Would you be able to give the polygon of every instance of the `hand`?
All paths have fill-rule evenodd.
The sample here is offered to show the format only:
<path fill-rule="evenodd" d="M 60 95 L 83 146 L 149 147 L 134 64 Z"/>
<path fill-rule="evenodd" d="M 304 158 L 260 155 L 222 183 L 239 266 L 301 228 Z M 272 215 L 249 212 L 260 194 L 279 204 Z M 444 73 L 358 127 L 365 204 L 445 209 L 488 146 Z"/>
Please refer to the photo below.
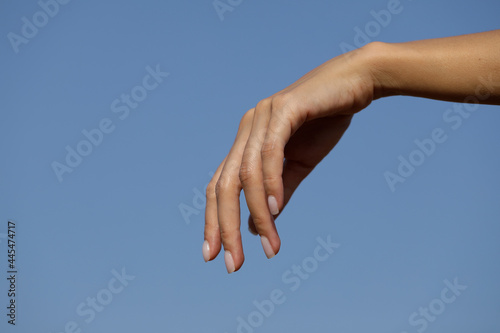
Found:
<path fill-rule="evenodd" d="M 241 121 L 235 141 L 229 153 L 218 168 L 207 188 L 205 239 L 203 250 L 205 261 L 214 259 L 220 251 L 222 242 L 225 252 L 225 260 L 228 273 L 234 272 L 242 266 L 244 259 L 240 229 L 240 193 L 243 188 L 250 213 L 249 228 L 252 233 L 260 235 L 263 248 L 267 257 L 271 258 L 279 251 L 280 243 L 274 220 L 283 209 L 300 183 L 338 142 L 349 125 L 353 114 L 368 106 L 372 102 L 374 86 L 364 49 L 360 49 L 330 60 L 313 70 L 287 88 L 259 102 L 256 107 L 246 112 Z"/>
<path fill-rule="evenodd" d="M 393 44 L 375 42 L 331 60 L 313 70 L 287 88 L 259 102 L 255 108 L 248 111 L 242 118 L 235 141 L 229 153 L 218 168 L 207 189 L 205 236 L 203 255 L 206 261 L 214 259 L 220 251 L 222 242 L 225 252 L 226 269 L 231 273 L 239 269 L 244 261 L 240 229 L 240 215 L 239 196 L 243 188 L 250 213 L 249 230 L 260 235 L 264 251 L 269 259 L 279 252 L 280 242 L 274 221 L 300 183 L 337 143 L 349 125 L 353 115 L 370 104 L 373 99 L 395 95 L 406 95 L 451 101 L 500 105 L 500 30 L 452 37 Z"/>

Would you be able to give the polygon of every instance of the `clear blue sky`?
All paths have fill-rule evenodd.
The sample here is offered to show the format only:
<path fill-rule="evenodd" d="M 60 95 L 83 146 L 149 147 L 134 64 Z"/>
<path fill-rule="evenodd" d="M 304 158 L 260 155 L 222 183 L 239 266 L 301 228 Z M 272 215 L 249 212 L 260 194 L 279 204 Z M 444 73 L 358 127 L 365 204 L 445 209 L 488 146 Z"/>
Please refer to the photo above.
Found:
<path fill-rule="evenodd" d="M 203 200 L 197 197 L 230 147 L 241 115 L 263 98 L 288 85 L 308 71 L 342 52 L 341 44 L 355 46 L 364 39 L 398 42 L 498 29 L 499 1 L 378 0 L 374 1 L 219 1 L 219 14 L 211 1 L 61 1 L 5 1 L 0 2 L 0 101 L 0 277 L 0 332 L 263 332 L 500 332 L 500 265 L 500 161 L 499 106 L 480 106 L 473 113 L 449 103 L 405 97 L 378 100 L 356 117 L 342 141 L 303 184 L 277 222 L 282 241 L 281 253 L 270 261 L 265 258 L 259 239 L 243 231 L 246 262 L 238 273 L 227 275 L 222 256 L 207 264 L 202 260 Z M 7 220 L 16 221 L 16 328 L 7 323 Z M 400 157 L 420 164 L 391 188 L 385 179 L 386 171 L 397 175 Z M 441 140 L 427 157 L 414 141 L 428 142 L 436 129 Z M 338 246 L 330 255 L 316 240 L 329 238 Z M 249 212 L 243 207 L 243 221 Z"/>

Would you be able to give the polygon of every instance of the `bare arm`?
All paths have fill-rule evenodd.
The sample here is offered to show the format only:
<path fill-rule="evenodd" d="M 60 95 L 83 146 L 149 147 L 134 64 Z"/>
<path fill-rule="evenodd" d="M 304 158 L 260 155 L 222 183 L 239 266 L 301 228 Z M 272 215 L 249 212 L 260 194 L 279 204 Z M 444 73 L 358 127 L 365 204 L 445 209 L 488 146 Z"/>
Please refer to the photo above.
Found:
<path fill-rule="evenodd" d="M 500 104 L 500 30 L 445 38 L 424 40 L 397 44 L 384 44 L 376 46 L 379 50 L 374 50 L 375 64 L 374 78 L 375 84 L 375 98 L 393 95 L 406 95 L 458 102 L 462 102 L 470 96 L 476 96 L 479 103 L 494 104 Z M 474 98 L 469 98 L 467 102 L 472 102 Z"/>

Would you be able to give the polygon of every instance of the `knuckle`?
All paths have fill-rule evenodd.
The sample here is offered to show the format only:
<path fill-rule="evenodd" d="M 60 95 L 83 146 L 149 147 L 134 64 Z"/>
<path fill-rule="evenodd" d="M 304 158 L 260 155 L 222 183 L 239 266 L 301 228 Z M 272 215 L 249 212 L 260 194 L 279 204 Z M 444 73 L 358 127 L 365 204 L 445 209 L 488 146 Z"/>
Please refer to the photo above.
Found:
<path fill-rule="evenodd" d="M 280 136 L 280 134 L 276 132 L 276 130 L 271 124 L 266 134 L 263 142 L 261 148 L 261 157 L 264 162 L 269 159 L 280 158 L 284 158 L 283 153 L 284 146 L 285 144 Z M 274 120 L 277 121 L 282 121 L 280 120 Z"/>
<path fill-rule="evenodd" d="M 261 156 L 263 160 L 267 159 L 268 158 L 276 156 L 277 152 L 276 152 L 274 143 L 266 139 L 262 145 L 261 152 Z"/>
<path fill-rule="evenodd" d="M 258 102 L 256 108 L 255 107 L 255 112 L 261 112 L 264 110 L 265 110 L 271 106 L 272 106 L 272 103 L 273 97 L 268 97 Z"/>
<path fill-rule="evenodd" d="M 279 121 L 287 125 L 291 125 L 294 121 L 301 124 L 306 121 L 307 115 L 306 111 L 293 94 L 289 93 L 282 93 L 273 97 L 273 104 L 272 108 L 273 114 L 277 114 L 279 116 L 274 118 L 275 121 Z M 269 129 L 272 130 L 272 128 Z"/>
<path fill-rule="evenodd" d="M 251 108 L 253 109 L 248 110 L 243 116 L 240 122 L 239 127 L 240 129 L 249 125 L 252 123 L 255 111 L 255 108 Z"/>
<path fill-rule="evenodd" d="M 227 189 L 228 185 L 227 185 L 228 183 L 224 178 L 220 177 L 217 181 L 215 185 L 215 193 L 216 197 L 219 197 L 221 193 L 222 193 Z"/>
<path fill-rule="evenodd" d="M 208 199 L 212 199 L 215 197 L 216 191 L 216 181 L 212 180 L 211 180 L 208 185 L 206 189 L 206 196 Z"/>
<path fill-rule="evenodd" d="M 259 230 L 261 233 L 265 228 L 266 230 L 267 223 L 270 222 L 266 219 L 262 217 L 258 216 L 254 216 L 252 215 L 253 222 L 257 230 Z"/>
<path fill-rule="evenodd" d="M 239 178 L 241 182 L 243 185 L 248 184 L 254 175 L 255 171 L 255 169 L 250 163 L 244 162 L 241 166 L 239 172 Z"/>
<path fill-rule="evenodd" d="M 263 179 L 263 183 L 266 189 L 274 189 L 278 187 L 281 183 L 281 177 L 271 176 L 265 176 Z"/>
<path fill-rule="evenodd" d="M 278 110 L 282 110 L 291 106 L 293 103 L 292 99 L 293 97 L 291 94 L 287 93 L 281 93 L 272 97 L 272 101 L 271 104 L 273 111 Z"/>
<path fill-rule="evenodd" d="M 229 228 L 229 230 L 226 226 L 226 228 L 221 228 L 220 231 L 220 236 L 223 241 L 224 246 L 227 250 L 227 248 L 234 239 L 234 238 L 238 236 L 238 234 L 239 230 L 236 228 Z"/>
<path fill-rule="evenodd" d="M 232 194 L 237 193 L 241 190 L 240 184 L 238 179 L 233 179 L 232 176 L 221 176 L 218 180 L 215 185 L 215 190 L 214 190 L 216 198 L 220 197 L 223 193 L 228 193 Z"/>

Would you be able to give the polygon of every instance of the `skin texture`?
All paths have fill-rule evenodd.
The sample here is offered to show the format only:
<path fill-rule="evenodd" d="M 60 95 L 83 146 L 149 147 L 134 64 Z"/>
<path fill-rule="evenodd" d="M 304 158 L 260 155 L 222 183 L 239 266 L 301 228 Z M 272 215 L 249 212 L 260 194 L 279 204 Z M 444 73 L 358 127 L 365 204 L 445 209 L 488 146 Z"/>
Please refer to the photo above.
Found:
<path fill-rule="evenodd" d="M 260 236 L 265 254 L 269 259 L 279 252 L 281 243 L 275 224 L 275 220 L 301 182 L 334 147 L 347 129 L 354 114 L 364 109 L 375 99 L 397 95 L 404 95 L 460 102 L 470 102 L 490 104 L 500 104 L 500 30 L 454 37 L 394 44 L 376 42 L 332 59 L 319 66 L 288 87 L 259 102 L 242 117 L 234 143 L 229 153 L 219 166 L 208 186 L 203 251 L 205 261 L 214 260 L 223 245 L 227 272 L 231 273 L 240 269 L 244 261 L 240 227 L 240 193 L 243 189 L 250 214 L 248 225 L 251 232 Z"/>

